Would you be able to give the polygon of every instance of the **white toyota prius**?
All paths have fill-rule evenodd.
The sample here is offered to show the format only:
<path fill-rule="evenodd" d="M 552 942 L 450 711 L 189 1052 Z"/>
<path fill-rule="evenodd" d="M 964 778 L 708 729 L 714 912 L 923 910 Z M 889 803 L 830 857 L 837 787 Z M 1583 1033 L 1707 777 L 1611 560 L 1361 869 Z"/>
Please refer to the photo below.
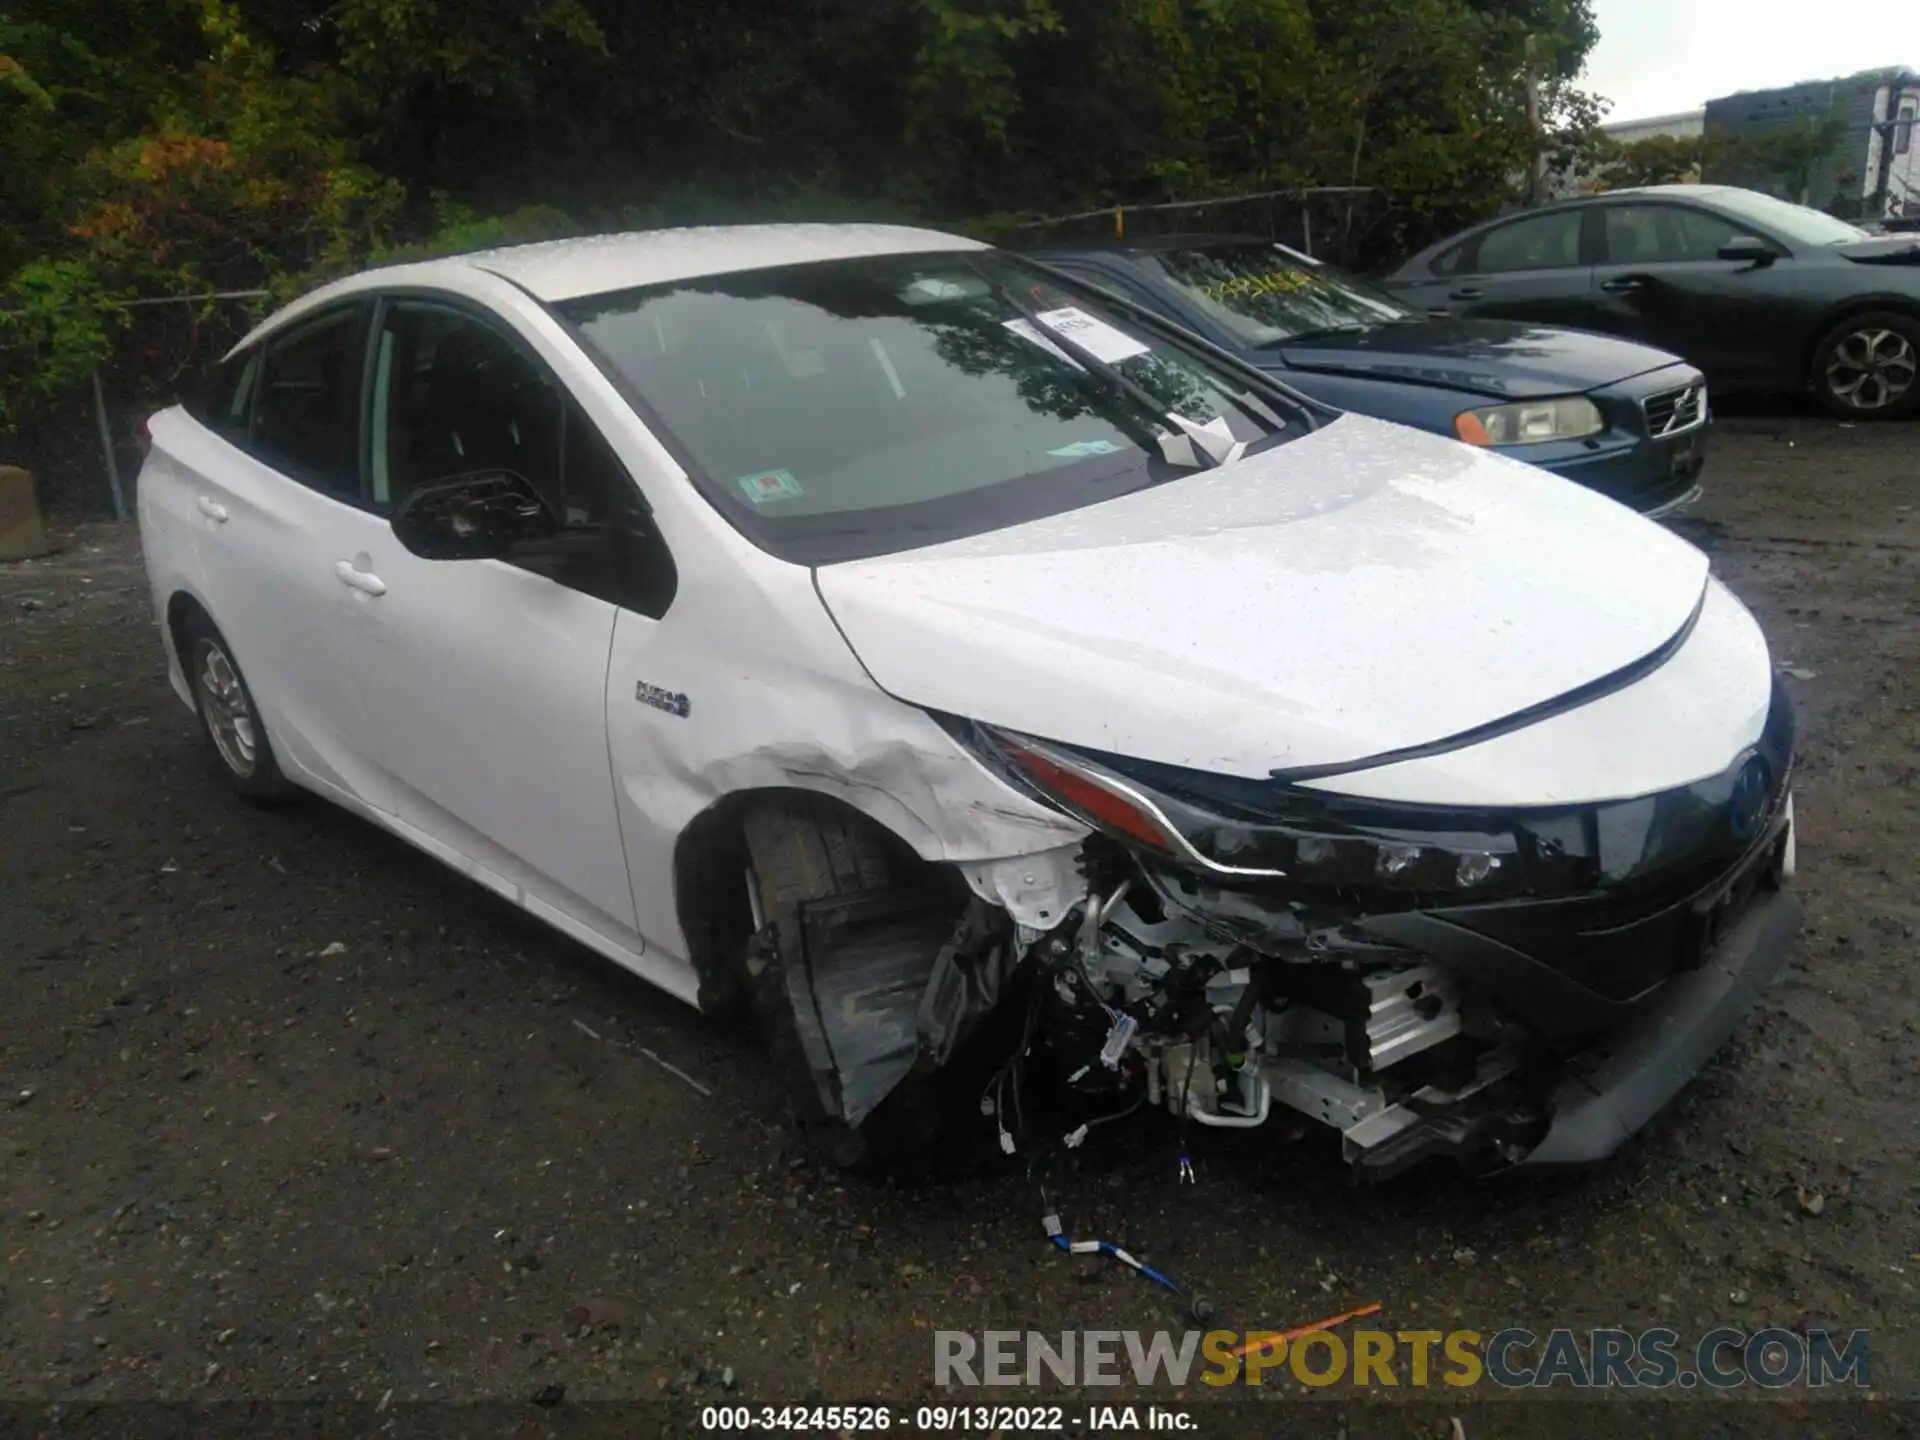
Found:
<path fill-rule="evenodd" d="M 1314 405 L 1185 333 L 1041 266 L 946 234 L 885 226 L 771 226 L 604 236 L 381 269 L 318 289 L 268 319 L 181 405 L 156 415 L 137 497 L 146 561 L 173 677 L 237 790 L 267 801 L 299 788 L 349 807 L 689 1003 L 753 1008 L 787 1063 L 807 1120 L 843 1160 L 928 1138 L 955 1075 L 976 1074 L 964 1111 L 1009 1149 L 1076 1139 L 1090 1123 L 1158 1107 L 1185 1125 L 1253 1128 L 1283 1110 L 1329 1126 L 1352 1166 L 1377 1177 L 1435 1155 L 1483 1168 L 1596 1160 L 1643 1126 L 1736 1027 L 1793 942 L 1792 717 L 1757 624 L 1694 548 L 1615 503 L 1507 457 Z M 1061 1103 L 1020 1105 L 1036 1076 Z"/>

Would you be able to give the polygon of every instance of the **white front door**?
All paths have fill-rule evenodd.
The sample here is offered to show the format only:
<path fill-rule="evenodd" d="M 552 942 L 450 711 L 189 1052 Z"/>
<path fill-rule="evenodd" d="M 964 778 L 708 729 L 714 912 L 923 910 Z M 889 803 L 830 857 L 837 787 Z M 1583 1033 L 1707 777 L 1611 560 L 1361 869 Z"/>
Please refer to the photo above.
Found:
<path fill-rule="evenodd" d="M 624 474 L 607 475 L 605 448 L 556 381 L 504 332 L 469 310 L 428 300 L 390 299 L 375 322 L 369 457 L 372 508 L 391 514 L 413 491 L 462 475 L 512 471 L 547 499 L 560 524 L 556 542 L 513 563 L 496 559 L 430 560 L 408 552 L 385 524 L 366 557 L 383 590 L 374 607 L 379 621 L 355 655 L 356 669 L 377 725 L 380 757 L 396 791 L 398 819 L 413 839 L 548 921 L 622 960 L 641 951 L 615 803 L 607 746 L 606 681 L 615 621 L 609 549 L 595 538 L 609 528 Z"/>

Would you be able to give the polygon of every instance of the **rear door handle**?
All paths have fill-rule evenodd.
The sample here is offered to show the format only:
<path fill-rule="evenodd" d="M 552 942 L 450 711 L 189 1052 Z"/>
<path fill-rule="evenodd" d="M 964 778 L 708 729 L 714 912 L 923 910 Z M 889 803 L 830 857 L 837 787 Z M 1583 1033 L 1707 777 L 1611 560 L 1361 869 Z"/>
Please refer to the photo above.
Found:
<path fill-rule="evenodd" d="M 226 523 L 229 517 L 225 507 L 205 496 L 197 498 L 197 507 L 202 515 L 216 523 Z"/>
<path fill-rule="evenodd" d="M 1637 292 L 1643 288 L 1643 281 L 1637 277 L 1626 276 L 1610 278 L 1601 282 L 1599 288 L 1606 293 L 1623 294 Z"/>
<path fill-rule="evenodd" d="M 349 560 L 339 560 L 334 567 L 334 573 L 341 582 L 351 588 L 371 596 L 383 596 L 387 590 L 385 583 L 377 575 L 357 569 Z"/>
<path fill-rule="evenodd" d="M 1468 286 L 1454 290 L 1449 294 L 1449 298 L 1455 300 L 1475 300 L 1483 298 L 1484 291 L 1477 287 Z"/>

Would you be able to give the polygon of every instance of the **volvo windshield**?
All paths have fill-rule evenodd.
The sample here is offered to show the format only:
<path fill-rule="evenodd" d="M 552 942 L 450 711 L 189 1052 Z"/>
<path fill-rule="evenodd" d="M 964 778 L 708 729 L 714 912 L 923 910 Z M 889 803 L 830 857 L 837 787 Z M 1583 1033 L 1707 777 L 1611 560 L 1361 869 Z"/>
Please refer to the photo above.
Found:
<path fill-rule="evenodd" d="M 1385 292 L 1279 244 L 1251 242 L 1147 250 L 1138 255 L 1139 262 L 1185 293 L 1225 331 L 1250 349 L 1270 346 L 1316 334 L 1371 327 L 1422 318 Z"/>

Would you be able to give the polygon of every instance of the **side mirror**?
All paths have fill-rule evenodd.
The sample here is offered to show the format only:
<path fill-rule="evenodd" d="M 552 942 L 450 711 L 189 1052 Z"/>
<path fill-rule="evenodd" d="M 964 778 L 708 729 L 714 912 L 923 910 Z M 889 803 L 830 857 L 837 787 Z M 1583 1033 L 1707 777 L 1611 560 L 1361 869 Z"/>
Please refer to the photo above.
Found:
<path fill-rule="evenodd" d="M 1721 260 L 1752 264 L 1758 266 L 1770 265 L 1777 257 L 1771 246 L 1757 236 L 1745 235 L 1731 238 L 1719 248 L 1718 255 Z"/>
<path fill-rule="evenodd" d="M 544 498 L 522 477 L 510 471 L 493 471 L 420 486 L 404 499 L 390 522 L 395 535 L 408 552 L 436 561 L 507 558 L 518 543 L 552 537 L 559 529 L 558 520 Z"/>

